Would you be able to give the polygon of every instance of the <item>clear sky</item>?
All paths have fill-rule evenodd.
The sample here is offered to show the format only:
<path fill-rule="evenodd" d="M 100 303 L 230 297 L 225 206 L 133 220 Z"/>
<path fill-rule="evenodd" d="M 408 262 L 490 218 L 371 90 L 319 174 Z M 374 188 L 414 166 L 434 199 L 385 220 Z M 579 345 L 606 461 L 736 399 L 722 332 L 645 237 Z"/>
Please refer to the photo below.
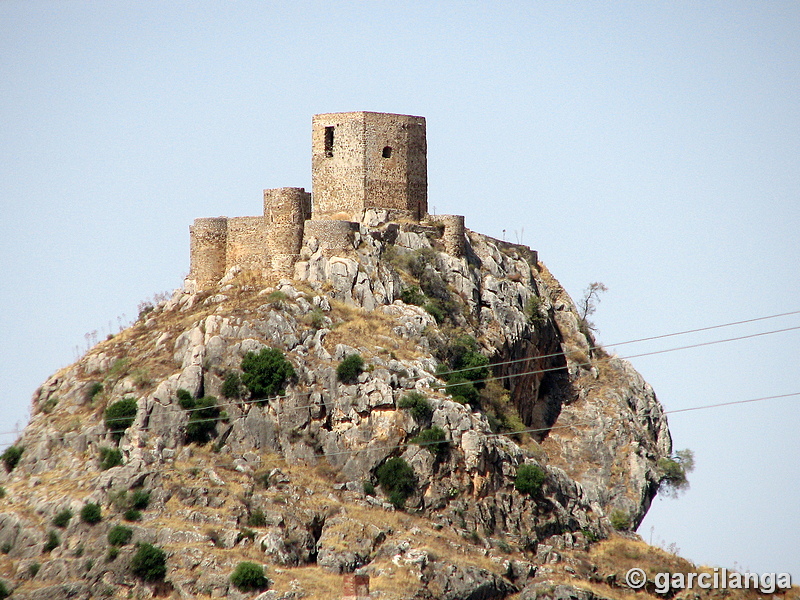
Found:
<path fill-rule="evenodd" d="M 138 302 L 180 286 L 189 264 L 188 226 L 195 217 L 260 214 L 262 188 L 310 185 L 310 124 L 314 113 L 365 110 L 421 115 L 427 118 L 430 211 L 464 214 L 471 229 L 531 245 L 575 299 L 592 280 L 608 285 L 595 317 L 601 340 L 621 356 L 800 325 L 800 315 L 672 339 L 617 347 L 617 342 L 800 309 L 800 4 L 796 2 L 270 2 L 256 1 L 172 2 L 1 0 L 0 5 L 0 362 L 0 431 L 27 422 L 30 396 L 49 374 L 75 360 L 93 330 L 100 339 L 136 315 Z M 768 572 L 789 571 L 800 584 L 799 396 L 669 416 L 676 448 L 693 448 L 697 462 L 690 491 L 678 500 L 657 500 L 639 532 L 647 541 L 679 547 L 682 555 L 698 563 Z M 800 331 L 788 332 L 632 360 L 669 410 L 800 391 Z"/>

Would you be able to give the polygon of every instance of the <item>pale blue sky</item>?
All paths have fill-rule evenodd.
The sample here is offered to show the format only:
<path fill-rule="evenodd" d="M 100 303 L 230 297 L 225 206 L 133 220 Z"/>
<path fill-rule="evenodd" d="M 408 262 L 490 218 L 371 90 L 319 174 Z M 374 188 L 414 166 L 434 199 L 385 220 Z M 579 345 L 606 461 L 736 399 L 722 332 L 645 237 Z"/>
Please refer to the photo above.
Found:
<path fill-rule="evenodd" d="M 576 299 L 591 280 L 608 285 L 596 316 L 601 340 L 608 343 L 800 309 L 800 202 L 800 5 L 796 2 L 486 2 L 294 2 L 58 2 L 3 0 L 0 4 L 0 234 L 1 431 L 25 422 L 31 393 L 50 373 L 74 360 L 74 346 L 85 347 L 84 333 L 116 329 L 119 315 L 135 316 L 138 301 L 179 286 L 188 268 L 188 226 L 196 216 L 258 215 L 264 187 L 310 186 L 310 123 L 314 113 L 365 110 L 423 115 L 428 121 L 429 203 L 437 212 L 464 214 L 469 228 L 530 245 Z M 677 448 L 694 448 L 698 464 L 690 491 L 679 500 L 657 500 L 639 533 L 660 543 L 676 543 L 685 557 L 705 564 L 800 574 L 798 397 L 675 415 L 669 420 Z M 800 391 L 800 334 L 796 332 L 634 360 L 668 410 Z M 674 340 L 618 348 L 620 355 L 799 325 L 799 316 Z"/>

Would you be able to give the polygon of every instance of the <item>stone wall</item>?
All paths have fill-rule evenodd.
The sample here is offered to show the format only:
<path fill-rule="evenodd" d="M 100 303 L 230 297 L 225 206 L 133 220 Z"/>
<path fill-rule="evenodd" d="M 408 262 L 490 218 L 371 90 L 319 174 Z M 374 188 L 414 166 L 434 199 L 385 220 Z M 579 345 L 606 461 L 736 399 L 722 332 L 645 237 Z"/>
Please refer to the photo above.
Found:
<path fill-rule="evenodd" d="M 202 289 L 214 284 L 224 275 L 226 268 L 227 222 L 226 217 L 196 219 L 190 229 L 190 272 L 189 279 L 195 280 L 198 287 Z"/>
<path fill-rule="evenodd" d="M 267 274 L 271 269 L 271 260 L 269 242 L 271 236 L 266 220 L 262 217 L 236 217 L 228 219 L 228 227 L 226 261 L 226 270 L 237 264 L 244 270 Z"/>
<path fill-rule="evenodd" d="M 315 219 L 306 221 L 304 231 L 304 244 L 315 252 L 320 247 L 324 255 L 331 256 L 335 254 L 340 255 L 349 251 L 353 251 L 355 236 L 359 229 L 358 223 L 348 221 L 324 219 Z"/>
<path fill-rule="evenodd" d="M 367 112 L 316 114 L 312 122 L 312 180 L 314 199 L 314 219 L 331 218 L 361 221 L 365 208 L 384 208 L 392 210 L 397 216 L 417 220 L 427 214 L 427 161 L 426 126 L 424 117 Z"/>
<path fill-rule="evenodd" d="M 445 248 L 445 252 L 455 257 L 460 257 L 464 256 L 465 250 L 465 225 L 464 216 L 460 215 L 438 215 L 436 219 L 444 224 L 444 229 L 442 239 Z"/>
<path fill-rule="evenodd" d="M 288 188 L 281 188 L 264 190 L 264 213 L 269 232 L 268 241 L 271 257 L 271 267 L 272 273 L 280 277 L 291 276 L 294 271 L 293 266 L 298 257 L 303 240 L 304 223 L 311 215 L 311 194 L 306 192 L 303 188 Z"/>

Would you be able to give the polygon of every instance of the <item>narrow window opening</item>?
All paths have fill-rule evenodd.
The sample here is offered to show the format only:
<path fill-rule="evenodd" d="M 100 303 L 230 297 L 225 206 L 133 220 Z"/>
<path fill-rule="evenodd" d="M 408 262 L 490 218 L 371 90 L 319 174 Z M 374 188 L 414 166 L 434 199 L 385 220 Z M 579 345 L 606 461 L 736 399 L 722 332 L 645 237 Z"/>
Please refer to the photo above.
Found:
<path fill-rule="evenodd" d="M 385 146 L 382 151 L 382 157 L 385 158 L 390 158 L 392 154 L 392 148 L 389 146 Z"/>
<path fill-rule="evenodd" d="M 334 126 L 326 126 L 325 129 L 325 134 L 324 149 L 326 157 L 333 157 L 334 130 Z"/>

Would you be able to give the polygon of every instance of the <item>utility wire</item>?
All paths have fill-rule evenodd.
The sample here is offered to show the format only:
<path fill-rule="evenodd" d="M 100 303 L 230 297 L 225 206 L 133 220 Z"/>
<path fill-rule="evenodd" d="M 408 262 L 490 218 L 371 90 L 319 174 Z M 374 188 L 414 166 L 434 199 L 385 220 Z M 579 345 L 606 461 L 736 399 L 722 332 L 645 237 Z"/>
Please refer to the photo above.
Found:
<path fill-rule="evenodd" d="M 707 346 L 791 331 L 800 329 L 800 326 L 786 328 L 711 341 L 620 357 L 624 360 Z M 485 383 L 493 379 L 504 379 L 564 370 L 564 366 L 554 367 L 498 376 L 479 380 L 469 380 L 440 386 L 439 389 L 446 387 L 455 387 L 468 384 Z M 315 392 L 296 392 L 292 394 L 287 394 L 266 399 L 256 399 L 216 404 L 217 408 L 224 406 L 236 406 L 257 403 L 262 403 L 288 398 L 294 395 L 309 395 Z M 173 408 L 165 410 L 161 414 L 173 412 L 182 412 L 189 413 L 202 410 L 209 410 L 209 407 L 198 407 L 189 409 Z M 322 407 L 317 403 L 286 408 L 296 410 Z M 596 359 L 594 362 L 577 363 L 577 366 L 590 366 L 597 362 L 612 360 L 614 357 Z M 231 418 L 225 416 L 213 418 L 201 419 L 205 421 L 221 421 Z M 784 313 L 780 315 L 738 322 L 742 323 L 776 317 L 795 313 Z M 121 417 L 117 419 L 111 419 L 104 421 L 108 424 L 118 421 L 125 421 L 130 417 Z M 0 435 L 20 434 L 20 430 L 19 431 L 0 432 Z M 462 369 L 457 371 L 444 372 L 437 374 L 440 376 L 463 371 Z M 684 333 L 678 332 L 674 334 L 667 334 L 657 337 L 668 337 Z M 491 367 L 496 365 L 490 364 L 468 369 Z M 710 329 L 731 325 L 725 324 L 702 329 Z M 150 428 L 138 428 L 139 432 Z M 235 418 L 241 418 L 247 415 L 243 415 Z M 560 356 L 560 353 L 552 356 Z"/>

